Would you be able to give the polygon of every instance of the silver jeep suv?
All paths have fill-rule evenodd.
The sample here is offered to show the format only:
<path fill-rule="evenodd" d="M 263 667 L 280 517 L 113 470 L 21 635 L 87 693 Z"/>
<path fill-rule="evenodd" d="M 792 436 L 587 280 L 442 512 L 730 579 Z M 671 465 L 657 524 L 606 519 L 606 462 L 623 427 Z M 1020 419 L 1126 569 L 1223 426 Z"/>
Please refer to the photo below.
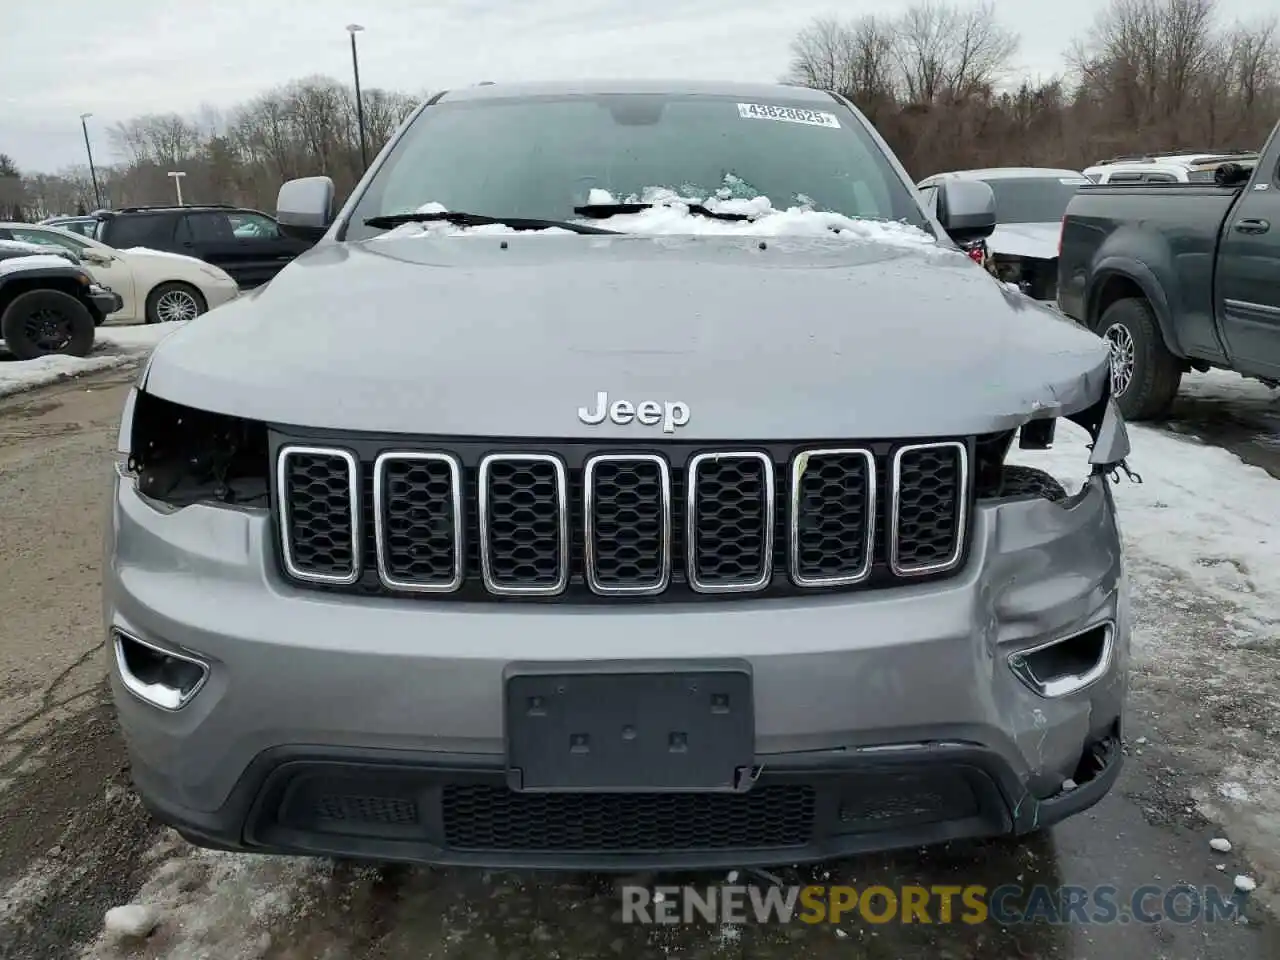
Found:
<path fill-rule="evenodd" d="M 151 811 L 195 843 L 219 848 L 515 867 L 625 869 L 785 864 L 958 838 L 1027 833 L 1096 804 L 1118 775 L 1130 623 L 1109 475 L 1123 468 L 1129 442 L 1109 392 L 1107 348 L 1097 337 L 998 283 L 959 250 L 994 227 L 993 197 L 983 183 L 942 184 L 931 216 L 886 144 L 846 99 L 787 85 L 484 85 L 435 96 L 406 121 L 335 218 L 328 179 L 293 181 L 280 190 L 280 223 L 319 242 L 262 289 L 188 324 L 157 347 L 124 410 L 106 549 L 103 612 L 114 652 L 111 679 L 138 790 Z M 1011 448 L 1046 449 L 1063 417 L 1094 435 L 1083 487 L 1069 492 L 1044 472 L 1005 463 Z"/>

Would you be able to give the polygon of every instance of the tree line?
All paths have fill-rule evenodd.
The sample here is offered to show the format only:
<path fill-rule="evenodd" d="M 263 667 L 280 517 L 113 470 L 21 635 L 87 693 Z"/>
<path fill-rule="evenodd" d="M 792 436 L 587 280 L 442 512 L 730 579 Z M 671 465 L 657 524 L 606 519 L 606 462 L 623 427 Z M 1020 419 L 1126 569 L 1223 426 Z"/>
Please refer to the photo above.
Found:
<path fill-rule="evenodd" d="M 795 36 L 787 82 L 841 92 L 862 108 L 916 179 L 942 170 L 989 166 L 1050 166 L 1080 169 L 1105 157 L 1182 149 L 1257 149 L 1280 116 L 1280 37 L 1275 18 L 1225 23 L 1215 0 L 1115 0 L 1067 47 L 1065 72 L 1048 78 L 1010 83 L 1020 38 L 1002 25 L 991 2 L 964 6 L 944 0 L 919 0 L 899 15 L 817 19 Z M 205 107 L 193 115 L 147 115 L 117 124 L 108 131 L 112 161 L 96 168 L 103 204 L 110 207 L 170 202 L 176 197 L 170 171 L 183 170 L 182 194 L 187 203 L 225 202 L 272 210 L 279 183 L 291 177 L 324 174 L 334 178 L 340 199 L 357 183 L 362 167 L 354 90 L 335 79 L 317 76 L 288 83 L 227 111 Z M 97 202 L 88 164 L 52 173 L 21 173 L 0 153 L 0 216 L 25 219 L 93 210 Z M 369 153 L 373 155 L 423 97 L 372 88 L 362 91 Z"/>

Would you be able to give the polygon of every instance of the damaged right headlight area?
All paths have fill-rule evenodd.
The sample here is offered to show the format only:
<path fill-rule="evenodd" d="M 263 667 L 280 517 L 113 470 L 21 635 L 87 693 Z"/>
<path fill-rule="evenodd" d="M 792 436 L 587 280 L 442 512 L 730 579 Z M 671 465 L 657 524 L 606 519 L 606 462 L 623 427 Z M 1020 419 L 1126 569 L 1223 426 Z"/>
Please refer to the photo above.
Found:
<path fill-rule="evenodd" d="M 1127 461 L 1131 448 L 1123 418 L 1107 390 L 1097 401 L 1086 408 L 1067 414 L 1035 417 L 1014 428 L 977 437 L 975 445 L 975 492 L 978 500 L 997 501 L 1030 498 L 1046 500 L 1067 506 L 1087 492 L 1083 488 L 1072 494 L 1052 473 L 1034 466 L 1007 462 L 1011 450 L 1037 451 L 1050 450 L 1054 445 L 1059 419 L 1065 419 L 1086 431 L 1089 436 L 1087 461 L 1078 466 L 1090 476 L 1106 476 L 1116 483 L 1122 474 L 1135 483 L 1141 483 L 1143 478 L 1131 469 Z"/>
<path fill-rule="evenodd" d="M 266 424 L 180 405 L 134 388 L 126 404 L 117 445 L 117 472 L 133 480 L 139 493 L 154 502 L 175 508 L 201 503 L 265 507 L 269 505 L 270 481 L 268 434 Z"/>

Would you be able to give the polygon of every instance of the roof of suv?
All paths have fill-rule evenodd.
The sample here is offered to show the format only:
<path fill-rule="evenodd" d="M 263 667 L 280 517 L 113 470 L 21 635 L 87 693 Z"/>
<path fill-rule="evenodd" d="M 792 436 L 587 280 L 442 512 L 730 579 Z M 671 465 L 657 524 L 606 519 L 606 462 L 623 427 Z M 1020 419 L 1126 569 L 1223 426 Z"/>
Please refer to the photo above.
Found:
<path fill-rule="evenodd" d="M 112 217 L 125 214 L 179 211 L 186 212 L 215 211 L 256 212 L 250 208 L 227 204 L 159 204 L 125 207 L 115 210 L 100 211 L 96 216 L 103 217 Z"/>
<path fill-rule="evenodd" d="M 1068 169 L 1021 167 L 1001 167 L 942 172 L 925 178 L 920 183 L 948 177 L 989 180 L 1008 179 L 1067 178 L 1079 179 L 1083 176 L 1082 172 Z"/>
<path fill-rule="evenodd" d="M 796 103 L 830 104 L 834 102 L 832 94 L 825 91 L 796 85 L 763 83 L 719 82 L 679 80 L 595 80 L 591 81 L 554 81 L 509 83 L 492 83 L 448 90 L 436 95 L 438 100 L 457 101 L 566 95 L 630 94 L 671 94 L 736 96 L 754 100 L 783 100 Z"/>

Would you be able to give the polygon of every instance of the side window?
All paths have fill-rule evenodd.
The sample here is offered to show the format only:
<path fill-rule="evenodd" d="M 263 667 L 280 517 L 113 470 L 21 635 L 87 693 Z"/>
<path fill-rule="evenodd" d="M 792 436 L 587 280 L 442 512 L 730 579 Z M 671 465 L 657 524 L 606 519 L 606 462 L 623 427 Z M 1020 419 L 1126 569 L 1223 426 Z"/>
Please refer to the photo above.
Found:
<path fill-rule="evenodd" d="M 132 247 L 155 247 L 161 249 L 167 248 L 172 241 L 173 219 L 162 214 L 132 214 L 118 217 L 104 223 L 102 234 L 110 238 L 106 242 L 118 249 L 128 249 Z"/>
<path fill-rule="evenodd" d="M 1108 182 L 1111 183 L 1141 183 L 1145 175 L 1137 172 L 1118 172 L 1111 175 Z"/>
<path fill-rule="evenodd" d="M 267 216 L 251 212 L 239 211 L 233 211 L 227 215 L 231 225 L 234 236 L 238 239 L 250 239 L 267 240 L 279 238 L 280 234 L 277 223 Z"/>
<path fill-rule="evenodd" d="M 189 214 L 185 218 L 193 239 L 197 243 L 223 243 L 235 240 L 230 221 L 225 213 L 208 211 Z"/>
<path fill-rule="evenodd" d="M 1174 183 L 1178 181 L 1173 175 L 1165 173 L 1150 173 L 1145 175 L 1146 182 L 1161 183 Z"/>

